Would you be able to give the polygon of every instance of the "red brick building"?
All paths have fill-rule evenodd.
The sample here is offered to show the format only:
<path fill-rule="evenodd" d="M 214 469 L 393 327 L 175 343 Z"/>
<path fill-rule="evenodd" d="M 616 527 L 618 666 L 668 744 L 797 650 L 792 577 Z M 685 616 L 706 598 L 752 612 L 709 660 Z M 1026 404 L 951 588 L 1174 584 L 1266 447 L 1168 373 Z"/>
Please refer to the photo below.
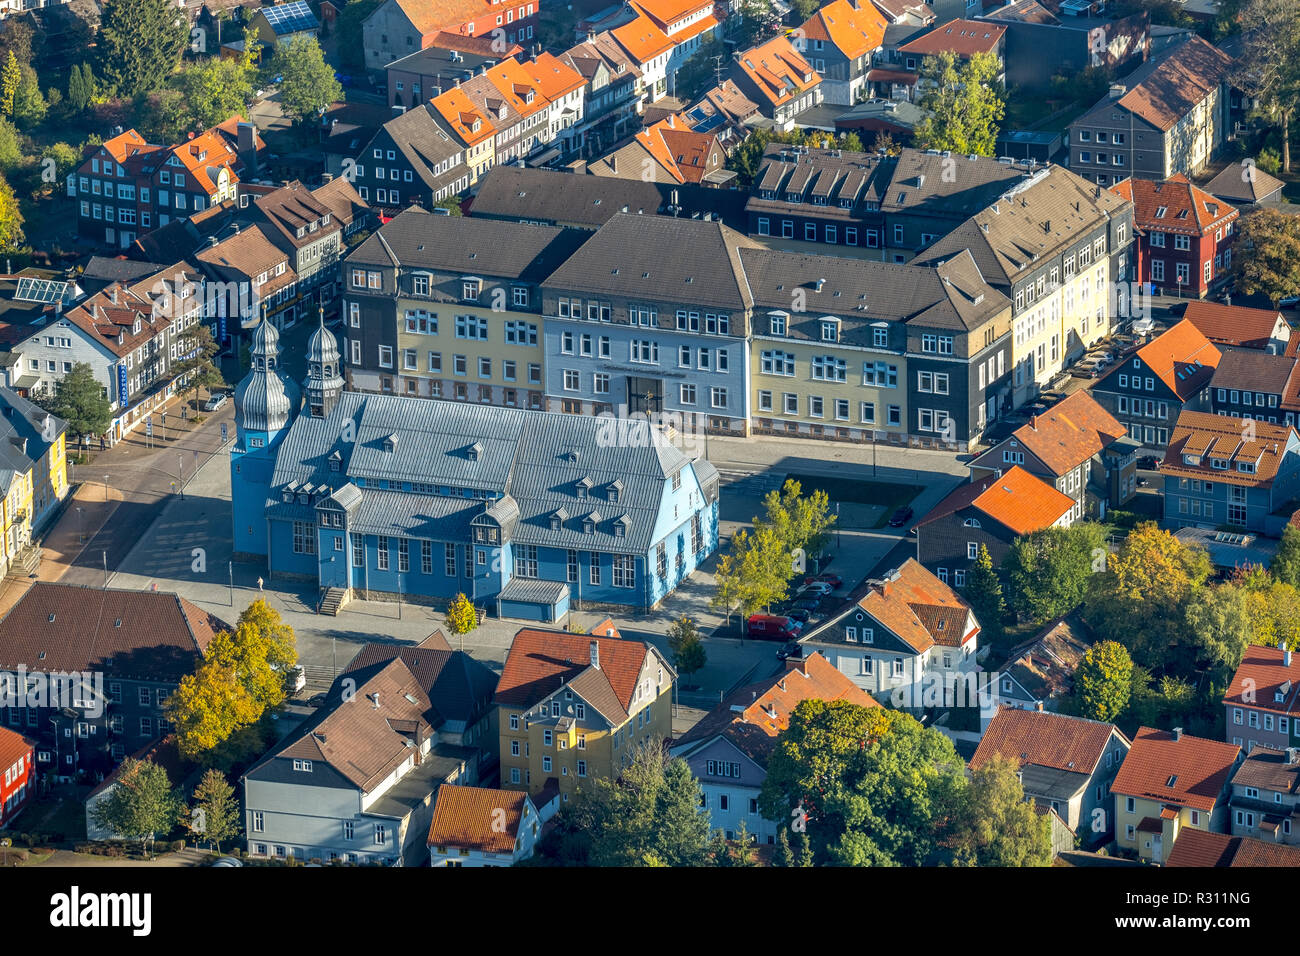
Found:
<path fill-rule="evenodd" d="M 1194 186 L 1181 173 L 1162 181 L 1129 178 L 1111 187 L 1111 192 L 1134 202 L 1134 222 L 1136 237 L 1136 274 L 1141 282 L 1149 284 L 1164 292 L 1202 298 L 1228 275 L 1231 262 L 1231 245 L 1235 237 L 1234 223 L 1239 214 L 1236 208 Z"/>

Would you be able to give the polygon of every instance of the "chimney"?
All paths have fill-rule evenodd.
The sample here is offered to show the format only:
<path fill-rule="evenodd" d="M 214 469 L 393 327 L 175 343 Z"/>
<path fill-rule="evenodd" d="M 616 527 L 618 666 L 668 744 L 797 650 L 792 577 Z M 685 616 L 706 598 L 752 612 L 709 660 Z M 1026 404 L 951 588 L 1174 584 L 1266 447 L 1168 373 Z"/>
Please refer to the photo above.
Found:
<path fill-rule="evenodd" d="M 599 646 L 598 641 L 594 640 L 590 642 L 590 663 L 592 667 L 598 670 L 600 669 L 599 650 Z"/>
<path fill-rule="evenodd" d="M 1285 648 L 1283 655 L 1283 665 L 1288 668 L 1292 665 L 1292 652 L 1289 648 Z"/>
<path fill-rule="evenodd" d="M 1183 733 L 1183 727 L 1176 727 L 1172 729 L 1173 741 L 1180 741 L 1182 737 Z"/>
<path fill-rule="evenodd" d="M 334 177 L 332 173 L 327 172 L 322 174 L 322 184 L 326 184 L 331 183 Z"/>
<path fill-rule="evenodd" d="M 379 709 L 380 705 L 380 697 L 379 692 L 375 692 L 372 696 L 373 705 L 373 709 Z"/>
<path fill-rule="evenodd" d="M 248 174 L 256 174 L 258 170 L 258 160 L 256 146 L 256 130 L 252 123 L 241 123 L 237 124 L 237 152 Z"/>
<path fill-rule="evenodd" d="M 1030 426 L 1032 430 L 1037 431 L 1037 414 L 1034 414 L 1031 418 Z"/>
<path fill-rule="evenodd" d="M 1124 96 L 1127 91 L 1127 86 L 1124 84 L 1120 84 L 1112 84 L 1109 89 L 1109 99 L 1116 100 Z"/>
<path fill-rule="evenodd" d="M 1294 765 L 1300 761 L 1300 748 L 1292 747 L 1286 748 L 1287 760 L 1288 765 Z"/>
<path fill-rule="evenodd" d="M 1035 706 L 1035 710 L 1038 712 L 1043 712 L 1044 709 L 1042 701 L 1036 701 Z"/>
<path fill-rule="evenodd" d="M 609 163 L 610 169 L 612 173 L 617 173 L 617 159 L 616 155 L 612 154 L 609 157 Z"/>

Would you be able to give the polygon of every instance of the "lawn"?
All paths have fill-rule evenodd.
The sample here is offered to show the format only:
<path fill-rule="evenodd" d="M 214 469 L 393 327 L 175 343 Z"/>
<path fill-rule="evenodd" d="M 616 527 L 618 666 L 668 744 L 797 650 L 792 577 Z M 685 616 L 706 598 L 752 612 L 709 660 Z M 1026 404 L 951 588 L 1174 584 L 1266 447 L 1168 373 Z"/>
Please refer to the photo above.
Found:
<path fill-rule="evenodd" d="M 787 475 L 785 479 L 799 482 L 805 495 L 817 490 L 825 491 L 833 505 L 837 501 L 871 505 L 882 508 L 884 512 L 874 527 L 884 527 L 896 509 L 911 502 L 923 491 L 923 486 L 886 482 L 803 475 L 793 473 Z"/>

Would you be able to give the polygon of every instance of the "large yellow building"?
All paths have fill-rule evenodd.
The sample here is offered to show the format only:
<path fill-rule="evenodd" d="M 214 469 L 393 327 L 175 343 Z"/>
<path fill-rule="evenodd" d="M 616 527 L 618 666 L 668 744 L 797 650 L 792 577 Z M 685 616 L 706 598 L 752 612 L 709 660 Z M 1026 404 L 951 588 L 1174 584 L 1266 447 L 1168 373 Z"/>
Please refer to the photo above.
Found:
<path fill-rule="evenodd" d="M 671 736 L 672 691 L 676 673 L 658 650 L 648 643 L 621 639 L 610 620 L 603 622 L 589 636 L 528 628 L 516 633 L 496 693 L 500 740 L 501 788 L 537 794 L 554 778 L 565 801 L 596 777 L 613 778 L 642 743 Z"/>
<path fill-rule="evenodd" d="M 65 436 L 66 424 L 8 388 L 0 388 L 0 490 L 4 495 L 0 513 L 0 569 L 7 572 L 30 544 L 34 535 L 55 512 L 68 491 Z"/>

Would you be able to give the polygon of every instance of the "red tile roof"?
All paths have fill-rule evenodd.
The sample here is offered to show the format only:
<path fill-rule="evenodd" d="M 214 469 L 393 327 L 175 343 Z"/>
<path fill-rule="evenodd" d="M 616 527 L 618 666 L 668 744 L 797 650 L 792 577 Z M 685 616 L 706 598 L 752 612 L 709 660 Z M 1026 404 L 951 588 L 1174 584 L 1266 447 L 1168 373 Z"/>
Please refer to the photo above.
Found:
<path fill-rule="evenodd" d="M 1263 423 L 1252 419 L 1248 427 L 1243 419 L 1202 412 L 1183 411 L 1179 416 L 1171 436 L 1161 468 L 1162 473 L 1174 477 L 1201 478 L 1232 485 L 1262 488 L 1270 488 L 1284 458 L 1288 443 L 1294 430 L 1292 426 Z M 1238 471 L 1238 465 L 1245 463 L 1254 469 L 1249 473 Z M 1213 468 L 1213 460 L 1226 461 L 1227 468 Z"/>
<path fill-rule="evenodd" d="M 1169 867 L 1300 867 L 1300 847 L 1269 842 L 1253 838 L 1210 832 L 1188 827 L 1182 829 L 1165 865 Z"/>
<path fill-rule="evenodd" d="M 1134 737 L 1131 748 L 1111 787 L 1113 793 L 1183 806 L 1204 812 L 1213 810 L 1241 753 L 1241 748 L 1235 745 L 1184 734 L 1177 741 L 1172 732 L 1142 726 Z"/>
<path fill-rule="evenodd" d="M 1191 321 L 1184 318 L 1138 350 L 1135 354 L 1145 368 L 1158 378 L 1182 401 L 1186 401 L 1210 381 L 1222 354 Z M 1127 375 L 1131 370 L 1132 362 L 1125 358 L 1112 367 L 1094 387 L 1098 387 L 1122 371 Z"/>
<path fill-rule="evenodd" d="M 639 641 L 524 628 L 515 634 L 496 692 L 496 703 L 524 710 L 593 668 L 590 662 L 590 644 L 596 641 L 599 651 L 599 669 L 624 712 L 630 709 L 637 680 L 650 646 Z"/>
<path fill-rule="evenodd" d="M 523 792 L 444 784 L 437 790 L 433 816 L 427 841 L 429 846 L 446 846 L 492 853 L 513 853 L 528 797 Z"/>
<path fill-rule="evenodd" d="M 978 52 L 995 52 L 1006 31 L 1006 27 L 978 21 L 956 19 L 940 26 L 900 47 L 899 52 L 926 55 L 935 55 L 949 51 L 962 58 L 968 58 Z"/>
<path fill-rule="evenodd" d="M 1234 675 L 1224 699 L 1225 703 L 1283 714 L 1290 714 L 1300 700 L 1300 655 L 1293 654 L 1289 667 L 1284 663 L 1286 655 L 1282 649 L 1251 644 L 1247 646 L 1240 665 Z M 1251 700 L 1243 700 L 1243 693 L 1247 693 Z M 1275 700 L 1278 693 L 1282 693 L 1282 701 Z"/>
<path fill-rule="evenodd" d="M 1019 535 L 1028 534 L 1053 525 L 1075 506 L 1075 500 L 1016 465 L 995 480 L 971 502 L 971 506 L 995 519 Z"/>
<path fill-rule="evenodd" d="M 1134 222 L 1138 229 L 1197 236 L 1212 232 L 1238 217 L 1237 208 L 1192 185 L 1181 172 L 1163 181 L 1129 178 L 1111 188 L 1112 192 L 1134 203 Z"/>
<path fill-rule="evenodd" d="M 830 43 L 846 57 L 852 60 L 870 53 L 882 47 L 887 21 L 872 4 L 863 1 L 857 9 L 847 0 L 833 0 L 811 16 L 801 27 L 805 40 L 820 40 Z"/>
<path fill-rule="evenodd" d="M 1188 302 L 1183 318 L 1191 322 L 1208 339 L 1215 344 L 1260 349 L 1267 347 L 1279 320 L 1283 320 L 1281 313 L 1276 310 L 1233 306 L 1202 300 Z"/>
<path fill-rule="evenodd" d="M 25 758 L 30 754 L 35 745 L 34 741 L 11 729 L 0 727 L 0 769 L 6 769 L 12 766 L 20 757 Z"/>
<path fill-rule="evenodd" d="M 761 45 L 742 52 L 737 63 L 757 89 L 772 106 L 780 106 L 820 84 L 821 78 L 803 56 L 797 52 L 787 37 L 778 36 Z"/>
<path fill-rule="evenodd" d="M 1106 752 L 1113 733 L 1128 742 L 1113 724 L 1054 713 L 1002 707 L 996 714 L 986 730 L 970 763 L 971 770 L 977 769 L 998 753 L 1023 765 L 1028 764 L 1083 774 L 1092 774 Z"/>
<path fill-rule="evenodd" d="M 1080 390 L 1067 397 L 1016 430 L 1008 440 L 1013 439 L 1038 458 L 1056 475 L 1063 475 L 1095 455 L 1116 440 L 1125 436 L 1126 428 L 1100 405 L 1087 390 Z M 1000 460 L 995 454 L 1004 442 L 988 452 L 990 465 Z M 973 464 L 981 464 L 978 458 Z"/>

